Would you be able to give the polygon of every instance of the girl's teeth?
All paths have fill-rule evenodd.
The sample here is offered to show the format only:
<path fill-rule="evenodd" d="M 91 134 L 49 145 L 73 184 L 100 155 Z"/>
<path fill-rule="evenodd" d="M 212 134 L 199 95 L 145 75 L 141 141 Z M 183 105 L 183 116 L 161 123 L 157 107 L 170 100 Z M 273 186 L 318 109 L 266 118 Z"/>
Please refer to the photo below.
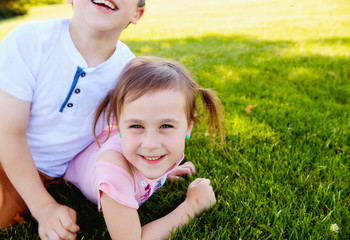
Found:
<path fill-rule="evenodd" d="M 145 159 L 150 160 L 157 160 L 161 158 L 162 157 L 146 157 L 145 155 Z"/>

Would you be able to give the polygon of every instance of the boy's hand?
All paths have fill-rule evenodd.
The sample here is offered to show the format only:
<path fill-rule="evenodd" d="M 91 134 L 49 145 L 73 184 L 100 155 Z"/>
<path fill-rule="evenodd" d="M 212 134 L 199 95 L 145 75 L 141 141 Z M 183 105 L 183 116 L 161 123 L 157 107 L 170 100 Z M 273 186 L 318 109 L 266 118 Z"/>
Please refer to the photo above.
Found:
<path fill-rule="evenodd" d="M 76 212 L 72 209 L 66 206 L 55 203 L 49 203 L 41 208 L 40 212 L 37 218 L 39 225 L 39 235 L 41 239 L 50 240 L 70 239 L 72 240 L 76 239 L 76 232 L 80 229 L 76 223 Z"/>
<path fill-rule="evenodd" d="M 214 192 L 212 188 L 212 186 L 210 186 L 210 180 L 208 179 L 201 178 L 197 178 L 189 185 L 186 198 L 185 201 L 186 202 L 192 206 L 197 214 L 201 213 L 204 210 L 209 208 L 215 204 L 216 200 Z"/>
<path fill-rule="evenodd" d="M 181 165 L 176 168 L 169 174 L 168 179 L 171 181 L 182 180 L 180 181 L 185 180 L 179 176 L 186 175 L 189 177 L 196 172 L 194 164 L 191 162 L 185 162 L 185 163 Z"/>

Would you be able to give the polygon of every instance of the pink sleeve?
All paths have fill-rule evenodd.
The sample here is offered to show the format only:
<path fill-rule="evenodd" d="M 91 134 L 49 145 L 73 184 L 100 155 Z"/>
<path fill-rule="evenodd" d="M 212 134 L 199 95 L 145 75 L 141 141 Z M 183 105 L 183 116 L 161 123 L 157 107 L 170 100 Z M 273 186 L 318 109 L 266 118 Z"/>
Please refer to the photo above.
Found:
<path fill-rule="evenodd" d="M 121 204 L 134 209 L 138 209 L 139 205 L 135 198 L 134 187 L 134 183 L 132 178 L 130 174 L 124 169 L 114 164 L 106 162 L 97 162 L 94 170 L 95 176 L 95 186 L 98 190 L 98 207 L 99 211 L 102 211 L 101 202 L 101 191 L 108 195 L 112 199 Z"/>

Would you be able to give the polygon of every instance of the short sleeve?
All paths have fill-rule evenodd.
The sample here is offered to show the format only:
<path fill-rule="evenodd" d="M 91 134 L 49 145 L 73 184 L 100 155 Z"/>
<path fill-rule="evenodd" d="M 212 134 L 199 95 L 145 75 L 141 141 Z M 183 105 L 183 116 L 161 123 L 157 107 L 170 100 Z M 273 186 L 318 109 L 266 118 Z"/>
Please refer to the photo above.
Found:
<path fill-rule="evenodd" d="M 38 61 L 37 44 L 33 32 L 29 24 L 25 24 L 19 27 L 18 27 L 7 35 L 0 44 L 0 89 L 24 101 L 31 101 L 35 87 L 36 79 L 35 81 L 33 65 Z"/>
<path fill-rule="evenodd" d="M 132 178 L 128 172 L 124 169 L 111 163 L 105 162 L 97 162 L 95 168 L 94 172 L 95 178 L 95 186 L 98 190 L 98 207 L 99 211 L 102 211 L 101 202 L 101 191 L 108 195 L 111 198 L 121 204 L 134 209 L 138 209 L 139 205 L 135 198 L 134 187 L 134 183 Z"/>

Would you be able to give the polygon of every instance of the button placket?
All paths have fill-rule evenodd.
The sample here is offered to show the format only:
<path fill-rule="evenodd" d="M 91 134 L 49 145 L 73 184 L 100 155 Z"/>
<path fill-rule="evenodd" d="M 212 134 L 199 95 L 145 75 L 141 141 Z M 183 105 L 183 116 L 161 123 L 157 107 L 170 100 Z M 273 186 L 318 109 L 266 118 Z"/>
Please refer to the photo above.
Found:
<path fill-rule="evenodd" d="M 76 94 L 78 94 L 82 91 L 78 88 L 76 88 L 76 86 L 77 84 L 80 76 L 82 78 L 86 76 L 86 74 L 82 68 L 78 67 L 77 66 L 77 70 L 75 76 L 74 76 L 71 88 L 59 111 L 59 112 L 63 112 L 64 108 L 67 107 L 71 108 L 73 107 L 73 103 L 72 102 L 68 102 L 70 99 L 73 92 Z"/>
<path fill-rule="evenodd" d="M 81 91 L 79 87 L 77 87 L 74 91 L 75 94 L 79 94 Z M 75 105 L 73 103 L 69 103 L 68 102 L 67 107 L 71 108 Z M 86 75 L 85 71 L 84 73 L 83 71 L 80 75 L 81 78 L 84 78 Z"/>

